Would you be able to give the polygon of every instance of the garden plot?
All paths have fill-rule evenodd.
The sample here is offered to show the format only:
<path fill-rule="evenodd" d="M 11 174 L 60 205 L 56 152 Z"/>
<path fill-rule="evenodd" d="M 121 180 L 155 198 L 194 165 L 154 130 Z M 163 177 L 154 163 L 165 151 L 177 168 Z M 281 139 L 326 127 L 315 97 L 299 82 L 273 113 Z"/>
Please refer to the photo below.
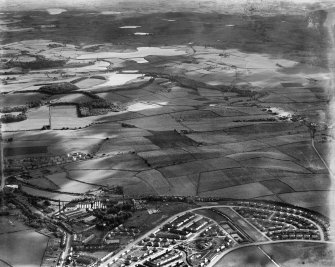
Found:
<path fill-rule="evenodd" d="M 249 183 L 251 184 L 246 184 L 219 189 L 211 191 L 200 193 L 200 196 L 205 197 L 220 197 L 238 199 L 245 199 L 254 198 L 262 196 L 273 195 L 273 193 L 268 189 L 266 187 L 259 183 Z"/>

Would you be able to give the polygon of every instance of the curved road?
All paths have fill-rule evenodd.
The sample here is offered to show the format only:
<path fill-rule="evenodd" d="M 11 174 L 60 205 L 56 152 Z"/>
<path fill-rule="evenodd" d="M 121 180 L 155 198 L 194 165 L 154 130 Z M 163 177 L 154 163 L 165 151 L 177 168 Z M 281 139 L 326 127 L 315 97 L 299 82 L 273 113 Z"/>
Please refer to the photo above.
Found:
<path fill-rule="evenodd" d="M 170 221 L 183 214 L 186 212 L 190 212 L 202 209 L 206 209 L 222 207 L 228 207 L 230 208 L 234 206 L 220 205 L 212 205 L 208 206 L 203 206 L 188 210 L 179 213 L 172 216 L 165 220 L 157 226 L 152 229 L 129 244 L 123 249 L 113 256 L 113 252 L 105 256 L 107 259 L 109 255 L 110 257 L 109 259 L 103 262 L 98 265 L 100 267 L 108 267 L 108 265 L 111 261 L 112 258 L 120 258 L 121 254 L 130 249 L 137 243 L 141 240 L 149 236 L 160 228 L 165 224 Z M 210 267 L 214 266 L 216 262 L 228 253 L 232 251 L 246 246 L 270 244 L 274 243 L 295 242 L 307 242 L 326 243 L 335 244 L 335 242 L 320 240 L 283 240 L 278 241 L 272 241 L 256 242 L 248 244 L 242 245 L 232 248 L 226 250 L 217 256 L 214 260 L 210 262 L 207 266 Z M 278 267 L 279 265 L 273 261 L 273 260 L 269 255 L 262 251 L 274 264 Z M 318 227 L 320 233 L 322 237 L 323 235 L 322 228 Z"/>

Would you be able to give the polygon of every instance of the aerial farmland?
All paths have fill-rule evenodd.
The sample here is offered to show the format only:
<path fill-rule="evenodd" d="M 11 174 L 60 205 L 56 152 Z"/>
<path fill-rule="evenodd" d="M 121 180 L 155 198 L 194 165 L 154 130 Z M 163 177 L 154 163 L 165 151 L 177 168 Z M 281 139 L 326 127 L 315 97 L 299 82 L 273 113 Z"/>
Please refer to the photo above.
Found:
<path fill-rule="evenodd" d="M 153 12 L 147 12 L 133 3 L 127 8 L 121 0 L 117 7 L 102 11 L 93 9 L 41 9 L 10 11 L 0 14 L 1 26 L 5 32 L 1 34 L 0 93 L 2 172 L 2 193 L 6 196 L 0 203 L 15 223 L 28 225 L 28 235 L 33 228 L 44 235 L 31 238 L 40 241 L 47 253 L 32 260 L 31 266 L 70 266 L 79 258 L 89 266 L 150 266 L 170 258 L 175 266 L 221 266 L 220 261 L 232 266 L 248 266 L 249 255 L 255 254 L 256 262 L 274 263 L 270 252 L 277 249 L 278 264 L 292 262 L 300 266 L 302 260 L 295 253 L 284 259 L 285 247 L 271 241 L 312 240 L 315 233 L 317 242 L 332 242 L 335 235 L 329 228 L 329 218 L 334 205 L 328 200 L 332 192 L 331 149 L 334 136 L 332 132 L 334 122 L 330 113 L 332 75 L 328 60 L 329 37 L 324 21 L 331 16 L 326 10 L 328 5 L 318 8 L 287 3 L 265 11 L 233 8 L 234 12 L 212 12 L 204 0 L 204 12 L 190 4 L 173 7 L 164 0 L 165 10 L 147 0 L 145 5 L 154 6 Z M 173 221 L 174 216 L 184 216 L 189 209 L 195 217 L 184 228 L 163 226 Z M 271 219 L 282 210 L 288 209 L 286 216 L 296 216 L 298 222 L 291 227 Z M 203 223 L 225 231 L 212 235 L 194 230 Z M 149 234 L 158 228 L 170 243 L 166 246 Z M 228 221 L 239 234 L 233 236 L 216 218 Z M 318 234 L 300 222 L 304 217 L 317 225 Z M 6 257 L 9 266 L 22 266 L 25 260 Z M 186 237 L 184 243 L 174 237 L 185 229 L 192 235 Z M 268 232 L 270 226 L 281 226 L 279 236 Z M 8 252 L 8 247 L 0 245 L 0 261 Z M 207 261 L 213 248 L 218 249 L 215 261 Z M 301 243 L 301 250 L 311 258 L 310 248 Z M 257 217 L 262 211 L 266 214 L 267 224 Z M 156 261 L 145 257 L 145 253 L 157 255 Z M 311 230 L 300 240 L 299 236 L 306 229 Z M 195 251 L 199 257 L 189 257 L 187 253 Z M 294 239 L 286 230 L 294 231 Z M 261 242 L 256 246 L 245 245 L 254 243 Z"/>

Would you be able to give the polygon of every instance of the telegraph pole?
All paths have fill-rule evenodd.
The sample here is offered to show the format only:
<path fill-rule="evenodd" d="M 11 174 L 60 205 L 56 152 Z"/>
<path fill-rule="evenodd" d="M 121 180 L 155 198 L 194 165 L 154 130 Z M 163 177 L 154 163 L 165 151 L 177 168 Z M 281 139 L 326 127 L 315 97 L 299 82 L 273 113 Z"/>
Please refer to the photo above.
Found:
<path fill-rule="evenodd" d="M 51 131 L 51 105 L 49 105 L 49 127 Z"/>

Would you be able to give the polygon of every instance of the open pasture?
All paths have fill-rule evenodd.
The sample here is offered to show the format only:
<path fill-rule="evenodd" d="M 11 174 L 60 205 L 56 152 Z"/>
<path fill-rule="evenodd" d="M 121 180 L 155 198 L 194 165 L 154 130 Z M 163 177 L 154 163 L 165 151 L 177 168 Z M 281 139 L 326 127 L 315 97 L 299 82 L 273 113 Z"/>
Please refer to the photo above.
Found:
<path fill-rule="evenodd" d="M 57 173 L 50 175 L 46 176 L 50 181 L 58 186 L 58 191 L 65 192 L 81 193 L 81 194 L 91 190 L 97 189 L 100 186 L 96 186 L 79 182 L 75 180 L 70 179 L 68 178 L 73 178 L 69 176 L 64 172 L 59 172 L 61 173 Z"/>
<path fill-rule="evenodd" d="M 26 114 L 27 115 L 27 119 L 23 121 L 10 123 L 6 124 L 3 125 L 3 130 L 8 131 L 12 131 L 33 130 L 39 130 L 44 126 L 49 125 L 49 108 L 46 106 L 40 106 L 42 107 L 30 109 Z"/>
<path fill-rule="evenodd" d="M 279 198 L 286 202 L 290 204 L 295 205 L 306 208 L 317 206 L 321 206 L 328 202 L 327 201 L 327 200 L 329 192 L 327 191 L 315 191 L 311 190 L 309 191 L 305 191 L 288 193 L 278 194 Z"/>
<path fill-rule="evenodd" d="M 288 177 L 280 178 L 281 181 L 288 185 L 296 191 L 320 190 L 321 191 L 330 189 L 331 179 L 328 174 L 312 174 L 312 175 L 301 177 Z"/>
<path fill-rule="evenodd" d="M 67 94 L 55 95 L 51 97 L 50 98 L 51 102 L 54 103 L 84 103 L 92 101 L 92 98 L 89 97 L 83 94 L 78 93 L 74 93 L 72 94 Z"/>
<path fill-rule="evenodd" d="M 199 174 L 194 174 L 196 175 L 182 176 L 170 178 L 168 180 L 170 184 L 170 190 L 169 194 L 173 195 L 190 196 L 196 195 L 197 188 L 197 184 L 196 184 Z"/>
<path fill-rule="evenodd" d="M 51 192 L 46 190 L 31 188 L 33 187 L 23 186 L 21 187 L 22 191 L 30 195 L 46 198 L 55 200 L 59 201 L 58 200 L 65 202 L 68 202 L 74 199 L 78 198 L 78 196 L 77 195 L 62 193 Z"/>
<path fill-rule="evenodd" d="M 220 197 L 238 199 L 254 198 L 262 196 L 272 195 L 273 193 L 268 189 L 266 187 L 259 183 L 248 183 L 250 184 L 246 184 L 234 186 L 226 188 L 218 189 L 201 193 L 198 195 L 205 197 Z"/>
<path fill-rule="evenodd" d="M 169 149 L 163 149 L 148 151 L 138 153 L 139 156 L 145 160 L 150 164 L 150 166 L 155 168 L 185 162 L 194 160 L 194 156 L 188 152 L 187 153 L 184 149 L 178 148 L 173 148 Z"/>
<path fill-rule="evenodd" d="M 137 174 L 136 173 L 136 177 L 140 178 L 142 181 L 150 185 L 158 195 L 168 195 L 170 190 L 170 181 L 163 177 L 161 173 L 156 170 L 146 170 L 148 171 L 143 171 Z"/>
<path fill-rule="evenodd" d="M 249 159 L 241 161 L 240 164 L 246 167 L 251 167 L 269 169 L 277 169 L 285 171 L 297 172 L 304 173 L 309 173 L 311 172 L 307 169 L 301 166 L 296 163 L 289 160 L 280 160 L 268 158 L 255 158 L 253 159 Z"/>
<path fill-rule="evenodd" d="M 232 179 L 226 175 L 225 174 L 222 170 L 215 170 L 217 171 L 203 172 L 199 174 L 199 181 L 198 190 L 200 193 L 215 190 L 232 186 L 239 185 L 245 183 L 249 183 L 253 182 L 251 178 L 249 176 L 237 177 L 237 176 Z"/>
<path fill-rule="evenodd" d="M 112 170 L 135 171 L 141 171 L 149 169 L 149 168 L 145 163 L 143 159 L 135 154 L 127 153 L 123 154 L 118 154 L 108 157 L 106 157 L 84 161 L 67 165 L 67 169 L 72 170 Z"/>
<path fill-rule="evenodd" d="M 296 159 L 301 165 L 307 168 L 309 168 L 316 171 L 322 171 L 322 170 L 326 171 L 323 163 L 320 159 L 316 152 L 314 150 L 310 142 L 298 142 L 300 143 L 289 144 L 278 147 L 278 149 L 284 153 L 289 155 Z"/>
<path fill-rule="evenodd" d="M 177 165 L 173 165 L 157 169 L 167 178 L 176 177 L 180 176 L 184 176 L 202 172 L 209 171 L 239 167 L 240 165 L 234 161 L 228 158 L 222 157 L 220 158 L 216 158 L 204 160 L 200 160 L 184 163 Z"/>
<path fill-rule="evenodd" d="M 159 147 L 155 145 L 149 140 L 146 138 L 141 136 L 137 137 L 130 132 L 127 132 L 132 135 L 130 136 L 125 136 L 128 133 L 125 131 L 124 130 L 123 135 L 121 131 L 121 133 L 114 136 L 111 136 L 108 141 L 105 141 L 97 152 L 98 155 L 107 154 L 123 153 L 134 152 L 141 153 L 139 152 L 155 150 L 159 149 Z"/>
<path fill-rule="evenodd" d="M 276 262 L 282 266 L 294 267 L 313 266 L 324 267 L 328 266 L 332 266 L 334 262 L 334 252 L 331 247 L 327 244 L 320 243 L 298 242 L 284 242 L 286 243 L 276 244 L 262 245 L 261 248 L 268 254 L 273 256 L 276 260 Z"/>
<path fill-rule="evenodd" d="M 13 266 L 17 267 L 26 266 L 32 267 L 41 265 L 45 249 L 47 248 L 48 237 L 45 236 L 32 230 L 26 230 L 13 233 L 7 233 L 1 234 L 0 251 L 0 259 L 10 264 L 9 266 Z M 0 261 L 0 265 L 5 267 L 7 265 Z"/>
<path fill-rule="evenodd" d="M 274 179 L 275 180 L 270 180 L 262 181 L 261 184 L 265 186 L 274 193 L 276 194 L 287 193 L 295 192 L 294 191 L 289 185 L 285 183 L 280 180 Z"/>
<path fill-rule="evenodd" d="M 199 132 L 195 133 L 187 134 L 186 136 L 198 143 L 212 144 L 225 143 L 237 142 L 238 140 L 235 138 L 223 132 Z"/>
<path fill-rule="evenodd" d="M 46 189 L 57 190 L 59 189 L 59 186 L 56 184 L 60 183 L 57 181 L 57 183 L 53 182 L 47 178 L 43 177 L 45 178 L 34 178 L 29 180 L 28 183 L 31 185 L 36 186 L 40 188 Z"/>

